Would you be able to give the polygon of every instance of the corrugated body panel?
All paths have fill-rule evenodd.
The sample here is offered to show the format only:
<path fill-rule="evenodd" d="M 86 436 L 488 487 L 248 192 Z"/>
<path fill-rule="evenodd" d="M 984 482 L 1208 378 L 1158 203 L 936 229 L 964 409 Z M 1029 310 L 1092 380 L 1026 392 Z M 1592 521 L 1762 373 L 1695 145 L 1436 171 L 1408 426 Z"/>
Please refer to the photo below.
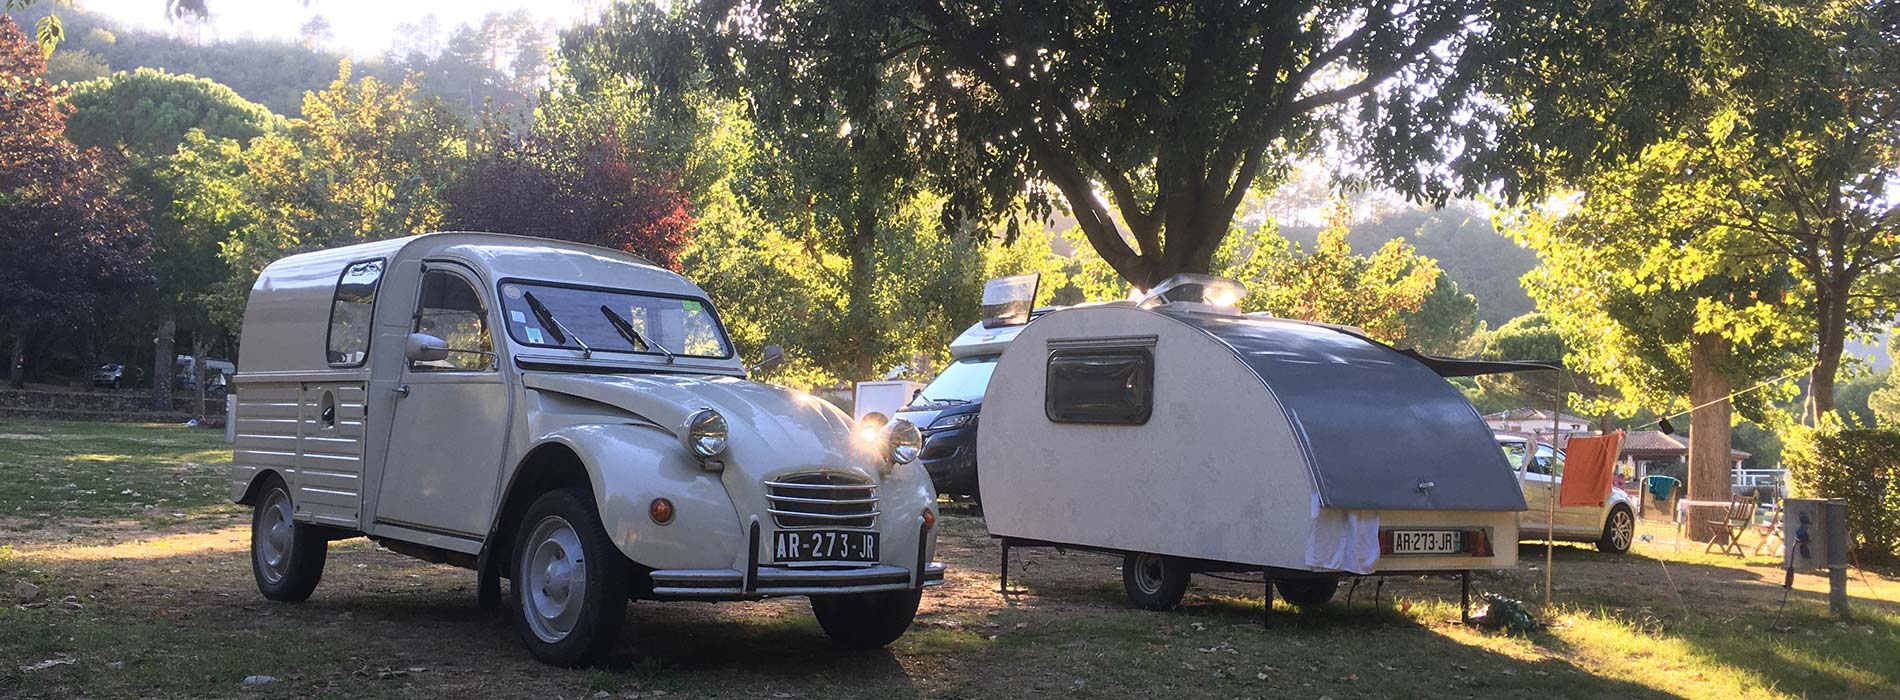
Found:
<path fill-rule="evenodd" d="M 297 486 L 299 512 L 321 522 L 354 527 L 360 522 L 364 447 L 364 386 L 360 383 L 308 383 L 303 390 L 298 447 L 300 472 Z M 326 421 L 325 407 L 333 410 Z"/>
<path fill-rule="evenodd" d="M 241 498 L 258 472 L 268 468 L 282 473 L 287 481 L 294 481 L 297 469 L 297 438 L 301 388 L 295 383 L 248 382 L 240 381 L 235 386 L 237 397 L 235 436 L 231 474 L 233 500 Z"/>

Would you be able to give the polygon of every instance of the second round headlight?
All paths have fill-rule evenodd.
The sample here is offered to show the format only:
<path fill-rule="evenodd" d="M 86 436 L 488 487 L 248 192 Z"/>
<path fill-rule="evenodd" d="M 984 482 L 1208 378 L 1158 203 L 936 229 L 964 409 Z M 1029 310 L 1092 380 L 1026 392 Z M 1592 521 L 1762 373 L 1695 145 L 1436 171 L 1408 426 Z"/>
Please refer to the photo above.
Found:
<path fill-rule="evenodd" d="M 907 420 L 897 419 L 886 425 L 881 432 L 881 441 L 885 451 L 885 459 L 896 464 L 908 464 L 916 460 L 922 448 L 923 441 L 921 433 L 918 428 Z"/>
<path fill-rule="evenodd" d="M 688 417 L 681 435 L 685 447 L 700 458 L 710 458 L 718 456 L 726 450 L 728 439 L 728 424 L 720 413 L 710 408 L 705 408 L 698 411 Z"/>

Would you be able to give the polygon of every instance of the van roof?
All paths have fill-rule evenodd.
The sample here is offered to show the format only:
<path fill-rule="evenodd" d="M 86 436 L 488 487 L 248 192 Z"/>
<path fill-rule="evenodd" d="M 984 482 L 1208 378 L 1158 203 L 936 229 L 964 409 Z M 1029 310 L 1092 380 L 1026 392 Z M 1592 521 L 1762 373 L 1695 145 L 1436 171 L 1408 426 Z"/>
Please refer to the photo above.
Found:
<path fill-rule="evenodd" d="M 308 371 L 328 369 L 325 352 L 331 302 L 343 269 L 352 263 L 382 258 L 386 268 L 378 292 L 378 304 L 413 299 L 413 290 L 390 288 L 393 279 L 412 284 L 422 261 L 431 258 L 457 259 L 477 269 L 487 284 L 511 278 L 547 280 L 571 284 L 607 286 L 702 298 L 706 293 L 691 282 L 638 256 L 607 248 L 560 240 L 482 232 L 442 232 L 395 238 L 286 256 L 266 266 L 252 288 L 243 320 L 239 364 L 246 373 L 264 371 Z M 379 325 L 391 319 L 378 316 Z"/>
<path fill-rule="evenodd" d="M 985 327 L 980 321 L 968 328 L 950 343 L 949 349 L 953 358 L 959 358 L 982 355 L 1000 354 L 1028 323 L 994 328 Z M 1041 307 L 1031 311 L 1028 320 L 1033 321 L 1045 314 L 1062 307 Z"/>

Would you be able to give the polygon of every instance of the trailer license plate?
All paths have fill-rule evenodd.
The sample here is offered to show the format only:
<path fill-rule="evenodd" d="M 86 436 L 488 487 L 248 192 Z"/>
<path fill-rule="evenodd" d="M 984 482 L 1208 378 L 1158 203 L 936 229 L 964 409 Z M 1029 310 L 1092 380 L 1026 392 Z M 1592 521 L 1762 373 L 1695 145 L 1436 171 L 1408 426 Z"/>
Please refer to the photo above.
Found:
<path fill-rule="evenodd" d="M 774 561 L 782 563 L 789 562 L 838 561 L 857 562 L 873 562 L 879 559 L 877 532 L 835 531 L 779 531 L 774 534 Z"/>
<path fill-rule="evenodd" d="M 1392 530 L 1387 532 L 1390 539 L 1390 554 L 1456 554 L 1463 551 L 1462 532 L 1454 530 Z"/>

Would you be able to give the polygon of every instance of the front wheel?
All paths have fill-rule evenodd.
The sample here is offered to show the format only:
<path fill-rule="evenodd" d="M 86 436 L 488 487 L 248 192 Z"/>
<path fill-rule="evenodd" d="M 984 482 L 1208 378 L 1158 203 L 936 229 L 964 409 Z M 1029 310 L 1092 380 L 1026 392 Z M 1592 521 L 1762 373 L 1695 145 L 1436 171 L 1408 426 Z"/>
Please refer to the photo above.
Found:
<path fill-rule="evenodd" d="M 1180 560 L 1162 555 L 1143 553 L 1125 555 L 1123 566 L 1125 592 L 1132 603 L 1143 609 L 1154 611 L 1166 611 L 1176 608 L 1184 596 L 1190 582 L 1190 573 Z"/>
<path fill-rule="evenodd" d="M 513 553 L 514 573 L 512 589 L 516 630 L 534 657 L 556 666 L 579 666 L 597 661 L 616 644 L 628 601 L 627 567 L 601 526 L 590 493 L 580 488 L 552 490 L 535 500 L 519 524 Z"/>
<path fill-rule="evenodd" d="M 818 595 L 810 597 L 810 605 L 820 626 L 831 639 L 843 645 L 858 648 L 878 648 L 887 645 L 902 635 L 911 625 L 921 598 L 921 590 L 907 590 L 835 595 Z"/>
<path fill-rule="evenodd" d="M 295 521 L 293 503 L 286 484 L 278 476 L 270 475 L 262 485 L 254 503 L 251 544 L 254 579 L 259 590 L 267 599 L 284 602 L 299 602 L 307 599 L 318 585 L 323 572 L 327 555 L 327 539 L 307 524 Z"/>
<path fill-rule="evenodd" d="M 1596 545 L 1600 552 L 1615 554 L 1627 553 L 1634 539 L 1635 521 L 1632 511 L 1627 505 L 1619 504 L 1613 507 L 1606 521 L 1602 535 Z"/>

